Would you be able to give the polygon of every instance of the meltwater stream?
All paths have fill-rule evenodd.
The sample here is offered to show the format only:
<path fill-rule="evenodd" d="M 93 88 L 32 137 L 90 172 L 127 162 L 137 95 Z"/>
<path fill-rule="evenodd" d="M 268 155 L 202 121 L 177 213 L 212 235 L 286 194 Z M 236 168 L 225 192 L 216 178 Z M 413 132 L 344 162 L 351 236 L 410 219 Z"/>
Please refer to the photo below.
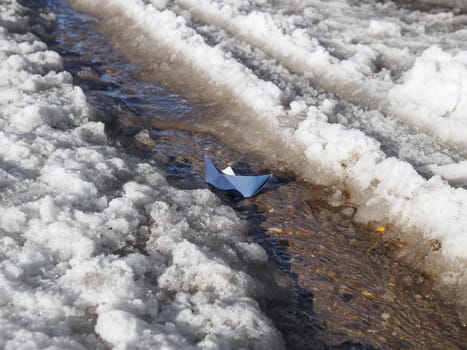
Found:
<path fill-rule="evenodd" d="M 100 28 L 98 19 L 75 11 L 63 0 L 43 1 L 56 15 L 57 28 L 43 39 L 63 57 L 65 69 L 73 74 L 75 84 L 82 87 L 97 116 L 107 123 L 107 129 L 112 141 L 121 151 L 155 161 L 165 170 L 167 178 L 172 185 L 188 189 L 204 187 L 202 156 L 208 152 L 218 164 L 233 165 L 243 171 L 260 172 L 270 170 L 277 176 L 257 197 L 247 200 L 240 200 L 217 193 L 223 202 L 233 207 L 246 222 L 253 238 L 267 250 L 270 258 L 285 277 L 285 285 L 294 290 L 294 301 L 273 300 L 262 305 L 263 310 L 273 321 L 284 337 L 287 347 L 293 349 L 319 349 L 323 348 L 354 349 L 374 348 L 383 349 L 463 349 L 467 343 L 467 332 L 459 319 L 454 306 L 440 299 L 434 289 L 429 276 L 400 262 L 397 258 L 400 248 L 397 243 L 386 241 L 382 227 L 361 227 L 352 223 L 353 208 L 329 206 L 324 199 L 329 195 L 324 188 L 313 187 L 296 179 L 293 174 L 271 162 L 222 142 L 217 135 L 203 133 L 203 128 L 195 124 L 205 108 L 222 112 L 222 102 L 198 99 L 195 91 L 182 97 L 176 90 L 164 87 L 164 81 L 154 81 L 155 74 L 148 74 L 149 68 L 139 66 L 128 59 L 128 53 L 115 50 Z"/>

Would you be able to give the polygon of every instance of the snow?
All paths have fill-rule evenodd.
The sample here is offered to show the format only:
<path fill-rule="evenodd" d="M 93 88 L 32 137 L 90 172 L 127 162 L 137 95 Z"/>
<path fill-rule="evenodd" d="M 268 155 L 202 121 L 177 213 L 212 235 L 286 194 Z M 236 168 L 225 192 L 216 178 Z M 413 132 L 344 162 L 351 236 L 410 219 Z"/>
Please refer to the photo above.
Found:
<path fill-rule="evenodd" d="M 95 121 L 81 89 L 73 85 L 71 75 L 64 71 L 61 58 L 28 32 L 26 12 L 15 0 L 0 5 L 0 103 L 0 287 L 0 349 L 108 349 L 148 348 L 167 349 L 233 349 L 244 348 L 267 349 L 283 348 L 282 338 L 271 322 L 261 311 L 255 298 L 258 294 L 258 282 L 248 274 L 248 266 L 265 264 L 268 259 L 263 249 L 246 239 L 244 224 L 231 209 L 225 206 L 208 190 L 182 191 L 169 186 L 158 168 L 126 155 L 107 145 L 103 124 Z"/>
<path fill-rule="evenodd" d="M 421 56 L 416 59 L 412 69 L 406 74 L 407 78 L 402 86 L 393 83 L 386 75 L 378 76 L 369 69 L 377 60 L 381 60 L 381 52 L 388 53 L 389 48 L 378 43 L 374 48 L 364 45 L 349 49 L 346 42 L 343 50 L 350 50 L 346 59 L 338 60 L 333 53 L 302 27 L 296 27 L 296 16 L 285 16 L 281 13 L 273 14 L 250 9 L 246 15 L 240 10 L 240 3 L 227 4 L 214 0 L 178 0 L 177 3 L 188 9 L 198 18 L 221 27 L 253 45 L 257 46 L 280 61 L 291 70 L 307 77 L 315 84 L 344 98 L 361 103 L 366 107 L 375 108 L 402 120 L 412 127 L 421 128 L 444 144 L 454 147 L 466 147 L 467 123 L 457 121 L 458 115 L 463 113 L 463 99 L 466 95 L 463 87 L 465 80 L 465 56 L 467 51 L 462 51 L 454 56 L 431 45 Z M 401 41 L 401 25 L 395 19 L 389 18 L 393 21 L 371 19 L 366 28 L 357 29 L 363 34 L 365 32 L 377 41 Z M 444 120 L 447 115 L 456 121 Z M 444 100 L 442 104 L 435 100 Z M 431 101 L 427 106 L 426 101 Z"/>
<path fill-rule="evenodd" d="M 423 169 L 424 170 L 440 176 L 445 179 L 448 179 L 450 183 L 452 183 L 458 186 L 467 187 L 467 160 L 462 162 L 449 164 L 441 166 L 434 164 L 425 166 Z"/>
<path fill-rule="evenodd" d="M 422 4 L 424 2 L 428 4 L 438 5 L 441 6 L 450 7 L 454 9 L 462 9 L 466 10 L 467 6 L 464 1 L 460 0 L 421 0 Z"/>
<path fill-rule="evenodd" d="M 47 348 L 54 349 L 154 348 L 189 349 L 284 348 L 281 336 L 260 309 L 256 300 L 258 284 L 248 272 L 249 265 L 265 264 L 268 256 L 259 246 L 246 240 L 242 221 L 207 190 L 183 191 L 169 186 L 158 169 L 108 147 L 103 123 L 94 121 L 82 90 L 73 85 L 72 76 L 63 70 L 61 58 L 28 32 L 26 12 L 15 0 L 0 4 L 0 315 L 0 347 L 7 349 Z M 74 4 L 103 16 L 130 19 L 135 26 L 123 29 L 149 38 L 147 45 L 164 47 L 168 57 L 182 61 L 217 88 L 227 90 L 234 100 L 251 112 L 244 117 L 249 123 L 230 121 L 247 146 L 287 166 L 306 180 L 335 190 L 334 205 L 346 204 L 356 208 L 354 220 L 364 223 L 377 222 L 387 226 L 388 239 L 402 239 L 407 245 L 402 254 L 436 278 L 441 288 L 455 291 L 458 304 L 467 307 L 467 190 L 450 186 L 465 186 L 467 175 L 465 162 L 466 124 L 467 33 L 461 28 L 467 17 L 448 8 L 464 6 L 458 1 L 425 1 L 449 6 L 434 12 L 410 11 L 391 3 L 365 2 L 357 6 L 350 2 L 313 0 L 276 2 L 250 1 L 179 0 L 175 1 L 110 0 L 97 4 L 89 0 L 73 0 Z M 203 34 L 214 33 L 220 43 L 210 45 Z M 399 149 L 390 154 L 385 139 Z M 201 29 L 191 18 L 206 24 Z M 255 64 L 269 74 L 259 74 Z M 213 133 L 225 131 L 214 125 Z M 423 178 L 416 170 L 431 176 Z"/>
<path fill-rule="evenodd" d="M 455 55 L 445 52 L 438 47 L 434 46 L 424 51 L 416 60 L 413 67 L 404 75 L 403 82 L 393 87 L 389 93 L 389 98 L 393 109 L 401 115 L 404 115 L 411 119 L 411 123 L 418 125 L 429 125 L 432 134 L 436 135 L 443 139 L 450 140 L 458 144 L 463 142 L 467 136 L 467 115 L 465 111 L 467 107 L 467 51 L 462 51 Z"/>
<path fill-rule="evenodd" d="M 107 0 L 97 7 L 90 0 L 73 0 L 78 7 L 105 17 L 111 14 L 132 23 L 135 36 L 145 35 L 149 46 L 159 45 L 179 59 L 189 64 L 194 75 L 206 77 L 210 84 L 226 89 L 239 104 L 254 112 L 241 119 L 225 120 L 225 128 L 234 127 L 244 138 L 232 140 L 284 164 L 310 182 L 326 186 L 345 196 L 336 196 L 332 202 L 356 207 L 355 220 L 364 223 L 379 222 L 391 228 L 386 235 L 408 243 L 404 253 L 437 279 L 441 286 L 454 287 L 460 304 L 467 305 L 466 285 L 467 241 L 467 190 L 453 187 L 446 181 L 454 177 L 444 167 L 463 163 L 466 143 L 465 105 L 466 35 L 458 26 L 466 21 L 466 16 L 444 10 L 424 13 L 397 7 L 395 3 L 367 2 L 357 5 L 352 2 L 311 0 L 266 2 L 250 1 L 180 0 L 153 5 L 147 1 Z M 419 170 L 426 166 L 442 176 L 422 177 L 413 166 Z M 225 129 L 211 124 L 212 132 L 225 135 Z M 440 249 L 428 248 L 433 241 L 440 242 Z M 171 247 L 171 241 L 164 237 L 160 243 Z M 406 154 L 407 160 L 398 158 L 399 154 Z M 196 280 L 196 274 L 184 271 L 190 276 Z M 400 148 L 391 154 L 391 147 Z"/>
<path fill-rule="evenodd" d="M 368 34 L 376 38 L 380 38 L 401 37 L 401 29 L 399 25 L 395 23 L 375 20 L 370 20 L 368 30 Z"/>
<path fill-rule="evenodd" d="M 336 59 L 316 39 L 311 37 L 304 29 L 295 27 L 295 18 L 252 10 L 244 16 L 238 8 L 239 2 L 234 5 L 226 4 L 221 4 L 213 0 L 200 1 L 196 0 L 179 0 L 178 3 L 187 8 L 197 16 L 210 23 L 218 25 L 240 37 L 249 43 L 257 46 L 282 62 L 291 70 L 304 75 L 329 90 L 334 91 L 338 89 L 345 96 L 351 99 L 379 100 L 378 92 L 386 90 L 385 86 L 376 85 L 372 79 L 365 79 L 365 72 L 360 71 L 362 66 L 348 60 L 340 61 Z"/>

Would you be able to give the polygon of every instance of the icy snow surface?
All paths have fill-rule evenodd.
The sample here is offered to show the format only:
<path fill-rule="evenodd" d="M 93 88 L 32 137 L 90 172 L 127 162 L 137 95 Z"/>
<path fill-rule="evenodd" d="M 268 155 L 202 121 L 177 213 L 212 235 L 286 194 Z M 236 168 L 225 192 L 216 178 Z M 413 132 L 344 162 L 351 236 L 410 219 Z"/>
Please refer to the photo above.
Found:
<path fill-rule="evenodd" d="M 467 16 L 450 7 L 427 11 L 402 7 L 390 1 L 298 0 L 282 1 L 244 0 L 177 0 L 173 1 L 113 0 L 102 1 L 72 0 L 77 7 L 105 17 L 130 19 L 136 25 L 131 28 L 136 38 L 143 36 L 148 47 L 157 45 L 201 75 L 212 85 L 227 89 L 238 102 L 252 111 L 245 126 L 235 120 L 230 124 L 246 137 L 242 141 L 272 159 L 282 162 L 311 182 L 335 188 L 342 201 L 357 207 L 356 220 L 366 223 L 376 221 L 389 225 L 396 236 L 408 244 L 409 252 L 419 267 L 435 275 L 444 286 L 453 287 L 460 302 L 467 306 L 467 265 L 467 190 L 454 187 L 463 181 L 452 174 L 457 169 L 464 171 L 467 140 L 467 30 Z M 432 1 L 455 7 L 456 1 Z"/>
<path fill-rule="evenodd" d="M 265 264 L 265 252 L 256 244 L 247 242 L 244 236 L 244 225 L 230 208 L 221 204 L 209 190 L 182 191 L 169 186 L 157 168 L 126 156 L 106 144 L 103 123 L 93 121 L 82 90 L 72 84 L 72 76 L 63 70 L 61 58 L 33 35 L 27 32 L 27 18 L 23 9 L 15 0 L 0 3 L 0 336 L 0 348 L 8 350 L 45 348 L 50 349 L 107 349 L 109 345 L 116 349 L 136 348 L 169 349 L 263 349 L 282 348 L 282 337 L 260 310 L 254 298 L 257 286 L 243 267 L 252 264 Z"/>

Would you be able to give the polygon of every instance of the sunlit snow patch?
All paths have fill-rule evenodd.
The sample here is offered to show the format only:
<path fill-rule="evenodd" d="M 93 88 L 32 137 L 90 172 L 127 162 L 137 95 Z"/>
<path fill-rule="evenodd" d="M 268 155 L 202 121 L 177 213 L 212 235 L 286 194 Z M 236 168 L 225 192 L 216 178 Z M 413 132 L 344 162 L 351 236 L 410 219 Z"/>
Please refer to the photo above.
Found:
<path fill-rule="evenodd" d="M 425 129 L 448 144 L 459 145 L 465 144 L 467 137 L 467 116 L 466 112 L 467 106 L 467 51 L 462 51 L 454 55 L 444 51 L 440 47 L 433 46 L 423 52 L 421 56 L 417 58 L 414 65 L 404 76 L 402 83 L 394 86 L 389 93 L 389 100 L 392 106 L 392 110 L 399 115 L 404 117 L 411 124 Z"/>

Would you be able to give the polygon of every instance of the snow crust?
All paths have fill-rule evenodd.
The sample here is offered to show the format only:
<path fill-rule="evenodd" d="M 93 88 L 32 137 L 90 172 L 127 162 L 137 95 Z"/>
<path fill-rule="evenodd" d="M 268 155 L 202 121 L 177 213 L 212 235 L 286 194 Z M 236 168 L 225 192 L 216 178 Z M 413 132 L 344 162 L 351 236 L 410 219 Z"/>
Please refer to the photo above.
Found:
<path fill-rule="evenodd" d="M 351 9 L 348 2 L 309 0 L 276 3 L 277 9 L 262 1 L 178 0 L 163 7 L 160 2 L 111 0 L 105 1 L 96 8 L 91 0 L 74 0 L 80 7 L 104 16 L 110 13 L 132 19 L 136 36 L 143 32 L 155 43 L 161 42 L 178 57 L 190 63 L 193 70 L 209 78 L 213 83 L 226 87 L 235 98 L 255 112 L 253 121 L 243 128 L 239 123 L 235 125 L 245 136 L 245 142 L 275 160 L 283 162 L 311 182 L 334 188 L 341 204 L 354 205 L 357 209 L 355 220 L 365 223 L 379 222 L 388 225 L 391 239 L 402 239 L 407 246 L 403 253 L 420 268 L 435 276 L 445 290 L 453 290 L 460 304 L 467 305 L 467 269 L 467 190 L 452 187 L 439 176 L 426 179 L 417 173 L 411 164 L 394 157 L 389 157 L 382 151 L 380 143 L 364 132 L 329 120 L 337 104 L 328 98 L 316 99 L 311 103 L 298 97 L 285 105 L 283 97 L 286 92 L 273 82 L 264 80 L 219 45 L 209 45 L 190 20 L 192 16 L 212 27 L 221 27 L 255 48 L 259 48 L 293 71 L 319 85 L 326 90 L 376 110 L 369 117 L 384 114 L 397 117 L 415 128 L 429 133 L 447 147 L 459 147 L 465 144 L 464 104 L 465 94 L 465 51 L 459 49 L 463 44 L 458 40 L 457 53 L 433 46 L 435 36 L 427 34 L 427 30 L 439 30 L 442 21 L 454 21 L 452 13 L 427 14 L 398 12 L 404 20 L 394 17 L 394 4 L 361 5 Z M 360 20 L 367 11 L 389 13 L 384 19 Z M 383 63 L 383 69 L 377 73 L 372 67 L 378 59 Z M 455 35 L 463 37 L 463 32 L 446 36 L 448 42 L 455 42 Z M 390 70 L 401 73 L 401 79 L 390 77 Z M 423 19 L 423 25 L 414 21 L 415 14 Z M 343 35 L 344 41 L 339 41 L 333 31 Z M 257 125 L 255 132 L 250 132 L 251 125 Z M 363 44 L 352 44 L 353 40 L 361 40 Z M 340 52 L 343 59 L 330 52 Z"/>
<path fill-rule="evenodd" d="M 61 58 L 28 32 L 26 12 L 15 0 L 0 4 L 0 311 L 0 348 L 5 349 L 150 349 L 280 349 L 284 346 L 281 336 L 256 303 L 257 283 L 247 272 L 247 266 L 265 264 L 267 256 L 262 248 L 246 240 L 244 225 L 231 209 L 225 206 L 208 190 L 181 191 L 168 185 L 159 169 L 120 153 L 108 145 L 102 122 L 94 122 L 82 90 L 73 84 L 71 75 L 63 70 Z"/>

